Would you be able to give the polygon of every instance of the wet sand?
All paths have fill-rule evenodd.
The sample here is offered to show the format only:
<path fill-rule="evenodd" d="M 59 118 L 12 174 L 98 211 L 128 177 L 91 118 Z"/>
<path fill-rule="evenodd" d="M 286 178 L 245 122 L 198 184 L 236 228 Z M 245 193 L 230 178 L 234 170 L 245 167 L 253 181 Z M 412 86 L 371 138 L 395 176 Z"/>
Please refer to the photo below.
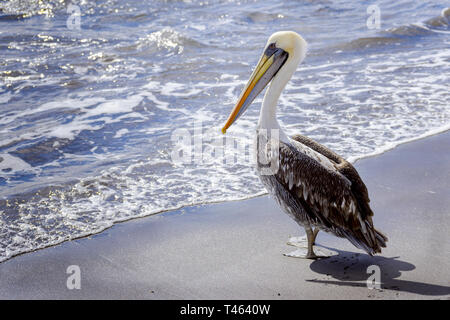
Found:
<path fill-rule="evenodd" d="M 303 235 L 303 230 L 278 208 L 273 200 L 266 196 L 248 200 L 193 207 L 121 223 L 97 235 L 64 243 L 53 247 L 18 256 L 0 264 L 0 299 L 230 299 L 450 299 L 450 151 L 450 131 L 444 133 L 402 145 L 381 155 L 358 161 L 355 165 L 368 188 L 376 226 L 389 236 L 388 246 L 381 255 L 370 257 L 343 239 L 339 239 L 321 232 L 316 239 L 318 243 L 339 252 L 339 256 L 314 261 L 287 257 L 282 254 L 296 249 L 285 244 L 289 236 Z M 66 284 L 69 275 L 65 272 L 70 265 L 79 265 L 81 273 L 81 289 L 68 290 Z M 381 273 L 381 289 L 369 290 L 366 285 L 369 265 L 379 265 Z"/>

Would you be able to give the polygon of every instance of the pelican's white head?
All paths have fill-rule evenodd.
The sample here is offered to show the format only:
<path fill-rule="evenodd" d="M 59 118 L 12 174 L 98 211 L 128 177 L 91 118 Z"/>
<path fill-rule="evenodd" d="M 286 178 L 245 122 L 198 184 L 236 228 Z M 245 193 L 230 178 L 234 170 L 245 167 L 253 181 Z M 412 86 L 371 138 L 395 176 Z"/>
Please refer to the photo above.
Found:
<path fill-rule="evenodd" d="M 274 33 L 270 36 L 267 42 L 266 48 L 272 44 L 275 44 L 275 47 L 279 48 L 287 52 L 289 55 L 288 59 L 285 63 L 295 63 L 295 66 L 302 62 L 305 57 L 307 49 L 307 43 L 298 33 L 291 31 L 282 31 Z"/>
<path fill-rule="evenodd" d="M 280 92 L 295 71 L 298 65 L 305 58 L 307 47 L 307 43 L 300 35 L 292 31 L 280 31 L 271 35 L 265 47 L 262 55 L 247 84 L 242 92 L 238 101 L 222 130 L 223 133 L 239 118 L 262 90 L 272 81 L 278 87 Z"/>

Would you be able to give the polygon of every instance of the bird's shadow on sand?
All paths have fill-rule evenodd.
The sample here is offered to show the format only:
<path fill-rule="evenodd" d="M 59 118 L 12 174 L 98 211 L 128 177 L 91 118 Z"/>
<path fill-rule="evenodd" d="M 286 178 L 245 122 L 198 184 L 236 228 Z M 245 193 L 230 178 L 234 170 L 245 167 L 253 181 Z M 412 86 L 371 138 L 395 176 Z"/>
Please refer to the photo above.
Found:
<path fill-rule="evenodd" d="M 379 256 L 370 256 L 366 254 L 357 253 L 332 249 L 340 254 L 339 255 L 313 261 L 310 266 L 311 270 L 317 273 L 332 277 L 337 280 L 307 280 L 312 282 L 336 285 L 341 286 L 367 287 L 367 279 L 371 276 L 373 272 L 368 272 L 367 268 L 372 265 L 376 265 L 380 267 L 381 285 L 381 290 L 393 290 L 401 292 L 406 292 L 424 295 L 433 296 L 450 295 L 450 287 L 440 285 L 397 279 L 401 276 L 402 272 L 414 270 L 416 266 L 408 262 L 400 260 L 398 256 L 390 258 Z"/>

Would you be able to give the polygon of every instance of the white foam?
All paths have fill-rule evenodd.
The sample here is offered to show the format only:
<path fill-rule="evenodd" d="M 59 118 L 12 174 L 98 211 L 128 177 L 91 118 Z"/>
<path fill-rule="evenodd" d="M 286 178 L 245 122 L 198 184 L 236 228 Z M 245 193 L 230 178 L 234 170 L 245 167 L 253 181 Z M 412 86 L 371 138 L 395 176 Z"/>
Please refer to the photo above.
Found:
<path fill-rule="evenodd" d="M 129 132 L 129 130 L 125 128 L 118 130 L 114 136 L 114 138 L 120 138 Z"/>
<path fill-rule="evenodd" d="M 418 136 L 408 138 L 387 144 L 373 151 L 373 152 L 362 155 L 349 157 L 347 160 L 352 163 L 362 159 L 376 156 L 391 150 L 400 145 L 418 140 L 450 130 L 450 123 L 441 127 L 433 129 Z"/>

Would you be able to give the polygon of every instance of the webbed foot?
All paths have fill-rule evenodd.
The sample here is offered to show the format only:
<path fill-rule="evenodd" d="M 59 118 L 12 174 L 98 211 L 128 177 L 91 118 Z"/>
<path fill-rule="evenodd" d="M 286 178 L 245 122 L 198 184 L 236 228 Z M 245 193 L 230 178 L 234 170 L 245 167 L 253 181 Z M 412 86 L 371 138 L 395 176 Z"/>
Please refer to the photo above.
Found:
<path fill-rule="evenodd" d="M 307 245 L 305 246 L 307 247 L 300 247 L 296 250 L 288 253 L 284 253 L 285 256 L 290 257 L 300 258 L 307 259 L 313 259 L 326 258 L 337 255 L 338 253 L 334 251 L 323 248 L 324 247 L 313 246 L 313 249 L 309 251 Z"/>

